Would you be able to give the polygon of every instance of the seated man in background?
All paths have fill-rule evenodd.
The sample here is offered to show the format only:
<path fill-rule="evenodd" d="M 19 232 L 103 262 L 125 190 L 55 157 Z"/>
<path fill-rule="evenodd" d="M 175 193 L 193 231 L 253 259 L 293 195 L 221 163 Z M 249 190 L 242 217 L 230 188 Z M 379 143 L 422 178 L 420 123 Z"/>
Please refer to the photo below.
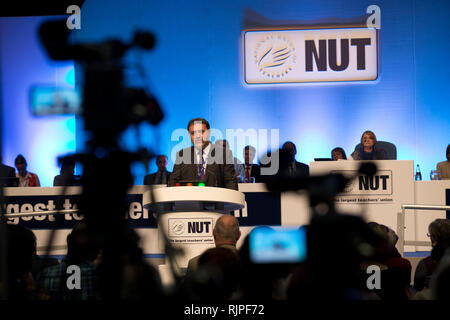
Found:
<path fill-rule="evenodd" d="M 260 178 L 260 166 L 257 164 L 253 164 L 253 161 L 255 157 L 256 153 L 256 149 L 252 146 L 249 145 L 244 148 L 244 162 L 246 162 L 242 165 L 243 171 L 242 181 L 245 182 L 250 182 L 251 178 L 253 177 L 256 183 Z"/>
<path fill-rule="evenodd" d="M 242 164 L 238 158 L 234 157 L 233 159 L 233 163 L 236 174 L 237 180 L 240 181 L 241 181 L 241 177 L 243 173 L 243 169 Z M 224 148 L 224 152 L 228 152 L 228 151 L 232 152 L 232 151 L 229 146 L 229 144 L 227 140 L 218 140 L 214 143 L 218 146 Z"/>
<path fill-rule="evenodd" d="M 196 118 L 189 121 L 187 128 L 193 145 L 178 152 L 173 170 L 169 180 L 169 186 L 173 186 L 182 181 L 204 181 L 206 186 L 219 187 L 227 188 L 236 190 L 238 189 L 235 169 L 233 163 L 233 156 L 231 152 L 210 143 L 210 126 L 207 120 L 200 118 Z"/>
<path fill-rule="evenodd" d="M 54 179 L 53 186 L 80 186 L 81 184 L 80 180 L 80 176 L 74 174 L 75 166 L 76 162 L 74 158 L 72 157 L 64 157 L 61 161 L 61 166 L 60 175 L 55 176 Z"/>
<path fill-rule="evenodd" d="M 297 149 L 294 143 L 290 141 L 288 141 L 283 144 L 282 149 L 283 152 L 280 158 L 280 169 L 285 171 L 289 176 L 294 177 L 309 177 L 309 166 L 303 163 L 296 161 L 295 157 L 297 153 Z"/>
<path fill-rule="evenodd" d="M 144 181 L 144 185 L 162 184 L 166 184 L 168 183 L 170 178 L 171 172 L 167 171 L 168 160 L 167 156 L 163 155 L 160 155 L 156 157 L 156 163 L 158 168 L 157 172 L 145 176 Z"/>
<path fill-rule="evenodd" d="M 16 184 L 16 180 L 15 169 L 0 162 L 0 183 L 5 187 L 13 187 L 17 186 Z M 1 157 L 0 160 L 1 162 Z"/>
<path fill-rule="evenodd" d="M 443 161 L 438 163 L 437 166 L 437 170 L 439 170 L 440 171 L 441 179 L 446 180 L 450 179 L 450 143 L 447 147 L 446 151 L 446 155 L 447 161 Z"/>

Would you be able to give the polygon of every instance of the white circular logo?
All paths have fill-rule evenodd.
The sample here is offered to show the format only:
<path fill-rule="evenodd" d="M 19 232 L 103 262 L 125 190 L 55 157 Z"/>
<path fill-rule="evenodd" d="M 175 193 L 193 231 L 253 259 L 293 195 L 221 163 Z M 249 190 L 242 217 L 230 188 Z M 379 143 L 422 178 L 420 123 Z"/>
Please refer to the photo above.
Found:
<path fill-rule="evenodd" d="M 185 228 L 185 223 L 181 221 L 175 221 L 171 224 L 170 229 L 174 234 L 175 234 L 179 235 L 183 233 Z"/>
<path fill-rule="evenodd" d="M 260 40 L 256 46 L 254 53 L 254 61 L 257 66 L 260 73 L 268 78 L 282 78 L 292 71 L 296 60 L 295 48 L 293 44 L 286 35 L 273 33 L 265 36 L 264 38 Z"/>

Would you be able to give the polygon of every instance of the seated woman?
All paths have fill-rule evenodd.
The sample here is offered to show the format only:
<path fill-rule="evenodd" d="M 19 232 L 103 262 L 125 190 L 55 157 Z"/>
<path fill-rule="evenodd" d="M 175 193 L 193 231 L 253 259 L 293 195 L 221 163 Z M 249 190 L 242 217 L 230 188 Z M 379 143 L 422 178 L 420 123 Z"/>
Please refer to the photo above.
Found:
<path fill-rule="evenodd" d="M 438 163 L 437 166 L 437 170 L 439 170 L 440 171 L 441 179 L 446 180 L 450 179 L 450 143 L 447 147 L 446 151 L 446 155 L 447 161 L 443 161 Z"/>
<path fill-rule="evenodd" d="M 361 138 L 361 144 L 357 146 L 352 154 L 351 153 L 350 159 L 357 160 L 386 160 L 387 156 L 385 150 L 376 148 L 376 144 L 377 140 L 375 134 L 371 131 L 365 131 Z"/>
<path fill-rule="evenodd" d="M 337 147 L 331 151 L 331 157 L 333 161 L 336 161 L 340 159 L 347 160 L 347 157 L 345 152 L 343 148 Z"/>
<path fill-rule="evenodd" d="M 23 155 L 19 154 L 16 158 L 15 161 L 15 165 L 17 169 L 18 172 L 16 176 L 19 178 L 19 187 L 39 187 L 40 183 L 39 179 L 37 175 L 26 170 L 27 166 L 27 163 Z"/>

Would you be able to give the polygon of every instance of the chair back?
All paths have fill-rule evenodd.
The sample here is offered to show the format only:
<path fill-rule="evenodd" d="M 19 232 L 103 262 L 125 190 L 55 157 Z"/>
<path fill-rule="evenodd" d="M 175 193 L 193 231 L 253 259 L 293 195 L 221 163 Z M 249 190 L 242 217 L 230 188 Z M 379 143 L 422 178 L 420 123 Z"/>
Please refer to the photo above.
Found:
<path fill-rule="evenodd" d="M 385 141 L 377 141 L 377 142 L 375 146 L 376 149 L 381 149 L 385 150 L 386 154 L 386 160 L 397 160 L 397 152 L 396 147 L 393 143 Z M 361 143 L 359 143 L 355 148 L 355 150 L 360 147 L 361 147 Z"/>

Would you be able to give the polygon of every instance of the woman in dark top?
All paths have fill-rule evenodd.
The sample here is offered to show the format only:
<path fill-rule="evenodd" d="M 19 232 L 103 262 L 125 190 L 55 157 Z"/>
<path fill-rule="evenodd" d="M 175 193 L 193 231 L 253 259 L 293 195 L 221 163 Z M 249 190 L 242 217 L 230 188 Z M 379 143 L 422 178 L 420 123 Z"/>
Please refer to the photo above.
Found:
<path fill-rule="evenodd" d="M 351 159 L 356 160 L 386 160 L 387 156 L 385 150 L 376 148 L 376 144 L 377 140 L 375 134 L 371 131 L 365 131 L 361 138 L 361 143 L 355 150 L 351 155 Z"/>
<path fill-rule="evenodd" d="M 343 160 L 347 160 L 347 157 L 345 152 L 343 148 L 339 147 L 335 147 L 331 152 L 332 160 L 336 161 L 337 160 L 341 159 Z"/>

